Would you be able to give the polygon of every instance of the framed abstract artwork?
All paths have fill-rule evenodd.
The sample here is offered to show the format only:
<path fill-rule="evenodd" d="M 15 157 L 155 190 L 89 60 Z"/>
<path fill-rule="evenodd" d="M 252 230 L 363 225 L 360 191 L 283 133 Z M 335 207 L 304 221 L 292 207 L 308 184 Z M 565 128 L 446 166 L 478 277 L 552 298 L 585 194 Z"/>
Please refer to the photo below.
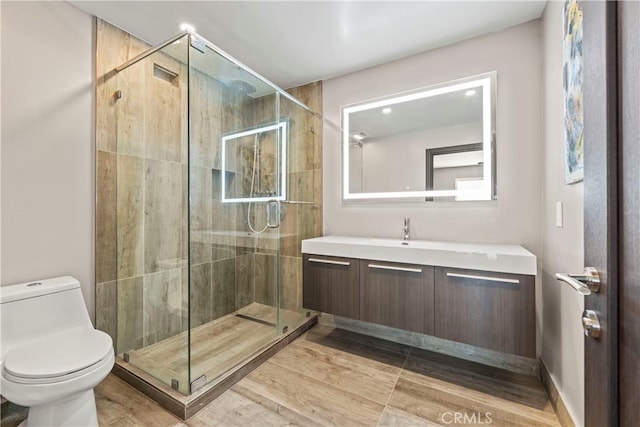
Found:
<path fill-rule="evenodd" d="M 584 126 L 583 93 L 583 16 L 580 0 L 565 0 L 563 11 L 563 36 L 563 79 L 564 101 L 564 138 L 565 160 L 565 184 L 573 184 L 583 180 L 584 172 L 584 163 L 583 159 L 584 153 L 584 139 L 583 132 Z"/>

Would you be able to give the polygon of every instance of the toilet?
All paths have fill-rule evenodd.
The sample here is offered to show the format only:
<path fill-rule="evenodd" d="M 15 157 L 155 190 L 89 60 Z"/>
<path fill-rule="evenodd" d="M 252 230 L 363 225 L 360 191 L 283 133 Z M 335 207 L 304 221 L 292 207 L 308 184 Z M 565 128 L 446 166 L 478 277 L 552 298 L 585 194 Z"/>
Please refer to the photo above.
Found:
<path fill-rule="evenodd" d="M 74 277 L 66 276 L 20 284 L 0 287 L 0 345 L 1 359 L 0 394 L 13 403 L 29 407 L 28 419 L 21 425 L 32 426 L 98 426 L 97 415 L 93 389 L 108 375 L 114 364 L 113 344 L 109 335 L 93 328 L 82 296 L 79 282 Z"/>

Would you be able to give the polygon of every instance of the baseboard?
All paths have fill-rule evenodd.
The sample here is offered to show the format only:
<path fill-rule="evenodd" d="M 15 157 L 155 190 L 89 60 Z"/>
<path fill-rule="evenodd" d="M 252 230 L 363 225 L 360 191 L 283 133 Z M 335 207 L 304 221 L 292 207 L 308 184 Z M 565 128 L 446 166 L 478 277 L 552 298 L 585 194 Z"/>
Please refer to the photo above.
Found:
<path fill-rule="evenodd" d="M 576 427 L 574 422 L 563 399 L 554 383 L 552 378 L 542 359 L 540 359 L 540 377 L 552 405 L 560 423 L 564 427 Z"/>

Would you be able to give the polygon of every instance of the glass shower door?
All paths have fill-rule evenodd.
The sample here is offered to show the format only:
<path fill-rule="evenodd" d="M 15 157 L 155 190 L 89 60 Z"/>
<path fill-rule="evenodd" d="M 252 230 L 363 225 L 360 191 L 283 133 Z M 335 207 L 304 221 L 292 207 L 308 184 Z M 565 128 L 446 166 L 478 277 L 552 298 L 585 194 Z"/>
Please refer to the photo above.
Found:
<path fill-rule="evenodd" d="M 282 197 L 282 175 L 279 161 L 286 152 L 282 147 L 282 126 L 277 120 L 278 95 L 273 88 L 211 49 L 207 44 L 196 39 L 189 49 L 189 207 L 190 331 L 190 359 L 192 392 L 209 383 L 225 376 L 279 337 L 278 320 L 278 253 L 277 200 Z"/>
<path fill-rule="evenodd" d="M 289 133 L 287 159 L 287 197 L 283 204 L 284 213 L 280 229 L 280 278 L 280 318 L 281 328 L 291 330 L 300 326 L 307 318 L 307 311 L 302 308 L 302 262 L 301 243 L 303 239 L 316 237 L 322 234 L 322 219 L 321 198 L 322 181 L 321 159 L 322 155 L 320 135 L 319 131 L 321 124 L 316 116 L 288 98 L 281 96 L 279 112 L 282 120 L 287 120 L 289 124 Z"/>
<path fill-rule="evenodd" d="M 189 392 L 188 285 L 187 255 L 187 88 L 188 87 L 186 37 L 126 67 L 115 75 L 116 91 L 113 97 L 116 133 L 115 149 L 116 179 L 116 211 L 117 231 L 116 246 L 117 268 L 117 327 L 116 352 L 124 361 L 152 375 L 161 381 L 184 393 Z"/>
<path fill-rule="evenodd" d="M 110 103 L 100 122 L 109 124 L 99 156 L 100 190 L 96 220 L 115 221 L 117 230 L 99 228 L 97 239 L 101 252 L 115 253 L 115 273 L 99 287 L 97 301 L 116 300 L 115 307 L 103 308 L 103 317 L 118 312 L 105 326 L 113 336 L 119 365 L 137 375 L 141 370 L 186 395 L 223 379 L 304 322 L 307 313 L 302 310 L 302 264 L 299 244 L 304 237 L 318 236 L 317 225 L 321 225 L 320 165 L 321 145 L 309 124 L 318 119 L 282 92 L 196 36 L 188 34 L 151 50 L 107 77 Z"/>

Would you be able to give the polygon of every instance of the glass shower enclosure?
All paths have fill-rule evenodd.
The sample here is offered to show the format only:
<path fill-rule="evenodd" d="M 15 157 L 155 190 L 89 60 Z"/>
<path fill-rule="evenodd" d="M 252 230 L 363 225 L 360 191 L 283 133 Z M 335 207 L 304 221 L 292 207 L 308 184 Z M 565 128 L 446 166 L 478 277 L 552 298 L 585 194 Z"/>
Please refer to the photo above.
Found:
<path fill-rule="evenodd" d="M 300 240 L 313 236 L 313 216 L 319 189 L 314 183 L 318 173 L 307 165 L 311 148 L 313 114 L 304 105 L 237 62 L 196 34 L 186 33 L 116 68 L 116 90 L 112 101 L 116 111 L 114 129 L 117 151 L 116 193 L 117 246 L 117 324 L 115 342 L 117 358 L 187 395 L 225 376 L 307 320 L 302 307 Z"/>

